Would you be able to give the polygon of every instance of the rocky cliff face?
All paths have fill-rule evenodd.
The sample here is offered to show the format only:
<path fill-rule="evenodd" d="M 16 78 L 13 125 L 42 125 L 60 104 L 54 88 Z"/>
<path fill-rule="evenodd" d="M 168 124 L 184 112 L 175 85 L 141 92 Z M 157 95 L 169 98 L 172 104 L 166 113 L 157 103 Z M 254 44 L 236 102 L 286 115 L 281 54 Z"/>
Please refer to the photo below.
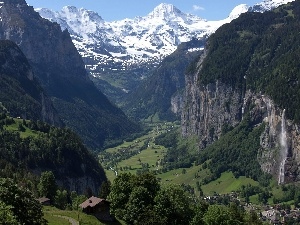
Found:
<path fill-rule="evenodd" d="M 79 178 L 72 178 L 68 177 L 65 179 L 61 180 L 57 180 L 58 185 L 64 187 L 68 190 L 76 191 L 76 193 L 81 193 L 83 194 L 87 192 L 87 188 L 89 188 L 95 196 L 96 195 L 97 195 L 99 191 L 99 187 L 100 187 L 103 180 L 96 180 L 93 178 L 87 175 L 84 176 Z"/>
<path fill-rule="evenodd" d="M 192 135 L 197 135 L 200 141 L 199 146 L 200 150 L 218 140 L 222 134 L 224 127 L 235 127 L 241 122 L 245 114 L 249 113 L 254 127 L 264 123 L 266 128 L 260 137 L 260 148 L 258 151 L 257 159 L 260 164 L 263 171 L 272 175 L 281 183 L 300 181 L 300 126 L 292 121 L 287 119 L 284 112 L 285 110 L 279 107 L 267 96 L 249 90 L 244 93 L 240 90 L 234 88 L 219 81 L 205 85 L 199 84 L 199 76 L 201 76 L 201 66 L 206 53 L 201 58 L 197 65 L 198 69 L 196 73 L 186 75 L 186 87 L 182 117 L 182 135 L 186 137 Z"/>
<path fill-rule="evenodd" d="M 202 85 L 198 82 L 203 61 L 207 55 L 207 50 L 205 49 L 196 66 L 197 68 L 195 72 L 185 75 L 185 91 L 183 107 L 181 119 L 182 129 L 182 136 L 188 136 L 196 134 L 200 137 L 200 148 L 203 148 L 212 143 L 220 137 L 223 125 L 234 126 L 240 122 L 242 115 L 241 117 L 242 98 L 239 92 L 225 85 L 218 81 L 215 82 L 208 85 Z"/>
<path fill-rule="evenodd" d="M 275 175 L 278 179 L 278 183 L 282 183 L 296 181 L 300 181 L 300 159 L 299 155 L 300 151 L 300 141 L 299 124 L 292 123 L 294 122 L 285 118 L 285 109 L 282 109 L 275 105 L 273 101 L 267 96 L 256 94 L 247 99 L 251 103 L 256 105 L 254 109 L 256 114 L 261 117 L 266 126 L 264 132 L 261 134 L 260 141 L 261 148 L 258 154 L 258 160 L 263 171 Z"/>
<path fill-rule="evenodd" d="M 0 35 L 1 39 L 6 39 L 11 40 L 18 44 L 26 56 L 28 60 L 33 67 L 34 72 L 42 82 L 43 86 L 47 87 L 48 91 L 52 92 L 53 90 L 51 78 L 59 73 L 59 76 L 66 77 L 71 77 L 79 79 L 87 80 L 87 76 L 84 67 L 83 61 L 75 48 L 67 31 L 62 32 L 60 26 L 42 18 L 33 9 L 26 4 L 25 0 L 11 1 L 3 1 L 0 11 L 1 20 L 0 27 Z"/>
<path fill-rule="evenodd" d="M 198 86 L 196 81 L 190 77 L 187 80 L 187 94 L 182 117 L 182 133 L 184 136 L 193 134 L 197 134 L 200 138 L 200 147 L 203 148 L 217 140 L 222 133 L 222 129 L 224 125 L 235 126 L 241 121 L 242 115 L 242 107 L 243 99 L 239 92 L 239 91 L 225 85 L 218 81 L 214 83 L 204 86 Z"/>
<path fill-rule="evenodd" d="M 180 116 L 181 112 L 182 112 L 183 102 L 183 98 L 182 93 L 178 93 L 173 96 L 172 95 L 171 102 L 171 110 L 175 115 Z"/>
<path fill-rule="evenodd" d="M 26 58 L 18 46 L 14 43 L 10 41 L 2 41 L 0 43 L 1 64 L 0 62 L 0 79 L 1 83 L 0 94 L 0 101 L 9 112 L 11 116 L 25 118 L 23 119 L 40 120 L 50 124 L 60 126 L 62 123 L 56 111 L 53 106 L 51 101 L 33 75 L 33 71 Z"/>

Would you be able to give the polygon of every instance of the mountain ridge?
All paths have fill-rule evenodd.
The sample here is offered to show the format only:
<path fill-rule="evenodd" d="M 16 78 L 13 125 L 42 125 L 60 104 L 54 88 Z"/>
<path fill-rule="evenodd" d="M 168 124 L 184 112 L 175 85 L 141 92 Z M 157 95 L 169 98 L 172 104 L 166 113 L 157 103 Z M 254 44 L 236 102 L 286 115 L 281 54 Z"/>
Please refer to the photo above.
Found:
<path fill-rule="evenodd" d="M 139 126 L 128 119 L 123 112 L 109 101 L 105 95 L 96 88 L 94 84 L 89 78 L 82 58 L 75 47 L 67 30 L 62 31 L 60 26 L 41 17 L 33 8 L 28 6 L 24 0 L 12 1 L 8 0 L 4 0 L 1 5 L 0 12 L 0 39 L 8 39 L 18 44 L 32 68 L 35 75 L 51 99 L 54 106 L 65 125 L 71 128 L 80 135 L 83 140 L 90 148 L 101 149 L 106 141 L 123 137 L 139 130 Z"/>
<path fill-rule="evenodd" d="M 235 7 L 227 18 L 219 21 L 208 21 L 191 14 L 184 13 L 173 5 L 164 3 L 160 4 L 151 12 L 145 16 L 139 16 L 132 19 L 125 19 L 117 21 L 107 22 L 99 15 L 91 10 L 79 9 L 70 6 L 64 7 L 62 11 L 58 12 L 51 11 L 50 9 L 36 9 L 41 16 L 49 20 L 60 24 L 62 30 L 67 29 L 70 33 L 74 44 L 83 58 L 87 70 L 92 78 L 106 81 L 111 85 L 120 90 L 123 95 L 118 97 L 121 99 L 129 92 L 134 90 L 144 78 L 148 77 L 152 69 L 157 66 L 165 57 L 175 51 L 177 47 L 180 43 L 189 41 L 193 38 L 201 38 L 211 34 L 222 25 L 231 21 L 236 18 L 242 13 L 250 11 L 263 12 L 284 3 L 292 1 L 292 0 L 278 0 L 274 2 L 270 0 L 267 0 L 251 7 L 246 5 L 242 5 Z M 120 103 L 109 91 L 104 93 L 115 102 Z M 98 88 L 103 91 L 108 88 L 100 84 Z M 90 14 L 93 19 L 88 19 Z M 112 77 L 117 82 L 112 81 Z M 96 18 L 98 23 L 93 20 Z"/>

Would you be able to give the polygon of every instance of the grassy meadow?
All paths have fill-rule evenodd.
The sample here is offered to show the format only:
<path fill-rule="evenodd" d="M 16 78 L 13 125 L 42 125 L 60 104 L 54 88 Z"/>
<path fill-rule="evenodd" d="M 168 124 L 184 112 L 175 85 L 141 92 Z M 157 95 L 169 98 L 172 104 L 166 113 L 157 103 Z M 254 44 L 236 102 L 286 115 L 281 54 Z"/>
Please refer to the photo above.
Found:
<path fill-rule="evenodd" d="M 112 222 L 105 222 L 99 221 L 96 217 L 89 215 L 86 214 L 79 211 L 60 210 L 54 207 L 50 206 L 44 206 L 44 218 L 48 221 L 48 225 L 68 225 L 70 224 L 67 218 L 63 218 L 61 217 L 66 217 L 74 219 L 74 221 L 79 222 L 78 225 L 123 225 L 124 223 L 118 221 Z"/>
<path fill-rule="evenodd" d="M 125 142 L 121 145 L 114 148 L 107 149 L 105 152 L 112 154 L 123 153 L 130 151 L 137 153 L 123 160 L 120 160 L 112 166 L 106 166 L 110 164 L 107 160 L 105 163 L 101 162 L 105 169 L 108 179 L 112 182 L 116 176 L 116 174 L 127 172 L 135 174 L 145 166 L 146 164 L 149 171 L 157 171 L 161 168 L 159 162 L 163 159 L 168 149 L 163 146 L 157 145 L 154 144 L 154 138 L 163 133 L 171 130 L 169 129 L 175 129 L 179 127 L 177 126 L 171 123 L 156 123 L 151 126 L 149 133 L 130 142 Z M 169 184 L 173 183 L 178 184 L 184 184 L 189 185 L 194 188 L 196 195 L 200 194 L 196 186 L 200 184 L 204 195 L 211 195 L 215 193 L 224 194 L 239 190 L 242 185 L 250 184 L 255 186 L 259 183 L 249 178 L 243 177 L 235 178 L 232 172 L 226 172 L 221 175 L 221 177 L 207 184 L 203 185 L 203 180 L 211 175 L 210 170 L 202 168 L 202 165 L 195 165 L 189 168 L 182 168 L 176 169 L 162 173 L 157 173 L 157 176 L 162 183 Z M 147 146 L 142 150 L 138 150 L 143 146 Z M 117 157 L 112 157 L 113 161 Z M 197 143 L 193 140 L 191 141 Z"/>

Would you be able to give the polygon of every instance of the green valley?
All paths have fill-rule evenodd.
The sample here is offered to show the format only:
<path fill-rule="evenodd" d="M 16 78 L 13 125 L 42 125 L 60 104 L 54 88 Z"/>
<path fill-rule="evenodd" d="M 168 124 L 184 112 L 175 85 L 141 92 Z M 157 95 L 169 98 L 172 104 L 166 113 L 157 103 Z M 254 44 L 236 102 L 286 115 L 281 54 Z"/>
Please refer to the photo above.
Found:
<path fill-rule="evenodd" d="M 179 123 L 164 122 L 166 123 L 161 122 L 150 124 L 148 122 L 146 126 L 149 126 L 148 133 L 142 136 L 130 141 L 126 141 L 122 144 L 113 148 L 107 149 L 99 154 L 100 163 L 105 169 L 107 176 L 112 182 L 117 173 L 130 172 L 135 174 L 143 172 L 156 171 L 161 169 L 161 162 L 166 152 L 167 151 L 165 147 L 155 144 L 155 139 L 158 135 L 175 130 L 179 127 Z"/>
<path fill-rule="evenodd" d="M 258 207 L 267 202 L 271 205 L 280 204 L 298 204 L 298 200 L 300 192 L 300 186 L 287 185 L 282 187 L 277 184 L 275 180 L 265 174 L 250 177 L 252 155 L 244 156 L 241 158 L 248 162 L 249 167 L 241 166 L 244 170 L 235 170 L 236 167 L 230 168 L 230 162 L 227 163 L 227 167 L 223 167 L 218 169 L 218 165 L 225 165 L 220 161 L 213 162 L 206 154 L 217 154 L 222 155 L 220 151 L 224 151 L 224 142 L 226 142 L 226 135 L 214 144 L 205 149 L 200 152 L 197 149 L 197 143 L 194 138 L 186 140 L 178 137 L 178 129 L 176 123 L 166 123 L 162 122 L 153 124 L 147 134 L 129 142 L 125 142 L 121 145 L 114 148 L 110 148 L 99 154 L 99 158 L 104 168 L 109 180 L 113 183 L 117 175 L 130 173 L 134 175 L 140 175 L 148 172 L 153 173 L 162 185 L 170 185 L 175 184 L 179 185 L 195 196 L 202 198 L 206 196 L 226 196 L 235 192 L 242 202 L 255 204 Z M 246 123 L 228 132 L 227 137 L 233 139 L 236 134 L 237 139 L 241 135 L 245 136 L 249 132 L 249 142 L 253 135 L 260 135 L 256 127 L 253 134 Z M 182 155 L 175 160 L 169 155 L 171 150 L 171 156 L 174 152 L 180 152 Z M 211 158 L 218 161 L 218 157 L 215 156 Z M 245 146 L 250 146 L 248 142 L 244 142 Z M 291 187 L 294 191 L 288 194 Z M 240 129 L 245 129 L 244 134 Z M 287 194 L 291 197 L 284 198 Z M 237 140 L 234 144 L 240 144 Z M 241 141 L 240 147 L 244 144 Z M 256 168 L 255 163 L 252 168 Z M 157 143 L 165 143 L 163 145 Z M 232 160 L 232 157 L 227 158 Z"/>

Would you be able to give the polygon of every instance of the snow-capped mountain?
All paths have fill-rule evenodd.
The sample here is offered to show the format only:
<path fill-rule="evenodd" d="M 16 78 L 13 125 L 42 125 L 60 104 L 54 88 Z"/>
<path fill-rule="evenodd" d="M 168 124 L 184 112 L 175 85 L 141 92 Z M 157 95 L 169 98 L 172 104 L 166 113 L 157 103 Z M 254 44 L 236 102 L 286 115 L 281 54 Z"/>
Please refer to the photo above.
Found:
<path fill-rule="evenodd" d="M 63 30 L 68 29 L 75 45 L 85 60 L 88 69 L 92 71 L 99 71 L 99 68 L 104 69 L 103 65 L 109 64 L 116 69 L 123 69 L 143 63 L 149 63 L 158 62 L 164 57 L 172 53 L 181 42 L 185 42 L 190 40 L 194 37 L 198 38 L 215 31 L 218 27 L 224 23 L 223 21 L 207 21 L 190 14 L 186 14 L 182 12 L 174 6 L 169 4 L 161 4 L 146 16 L 111 22 L 106 22 L 95 12 L 70 6 L 66 6 L 59 12 L 55 12 L 48 9 L 37 9 L 41 16 L 51 21 L 59 23 Z"/>
<path fill-rule="evenodd" d="M 200 38 L 211 34 L 222 25 L 230 22 L 241 14 L 248 11 L 261 12 L 266 11 L 293 0 L 266 0 L 253 6 L 249 6 L 244 4 L 235 7 L 227 18 L 219 21 L 208 21 L 191 14 L 187 14 L 170 4 L 160 4 L 151 12 L 146 16 L 110 22 L 105 21 L 95 12 L 88 10 L 71 6 L 67 6 L 58 12 L 43 8 L 35 10 L 43 17 L 51 21 L 60 23 L 62 30 L 66 29 L 70 32 L 73 42 L 85 61 L 86 67 L 89 72 L 96 77 L 108 71 L 126 71 L 141 67 L 141 66 L 150 68 L 156 65 L 166 56 L 172 53 L 181 42 L 186 42 L 194 38 Z"/>
<path fill-rule="evenodd" d="M 253 6 L 251 8 L 250 6 L 248 11 L 255 12 L 263 12 L 271 10 L 283 4 L 286 4 L 295 0 L 264 0 L 263 2 L 256 4 Z"/>

